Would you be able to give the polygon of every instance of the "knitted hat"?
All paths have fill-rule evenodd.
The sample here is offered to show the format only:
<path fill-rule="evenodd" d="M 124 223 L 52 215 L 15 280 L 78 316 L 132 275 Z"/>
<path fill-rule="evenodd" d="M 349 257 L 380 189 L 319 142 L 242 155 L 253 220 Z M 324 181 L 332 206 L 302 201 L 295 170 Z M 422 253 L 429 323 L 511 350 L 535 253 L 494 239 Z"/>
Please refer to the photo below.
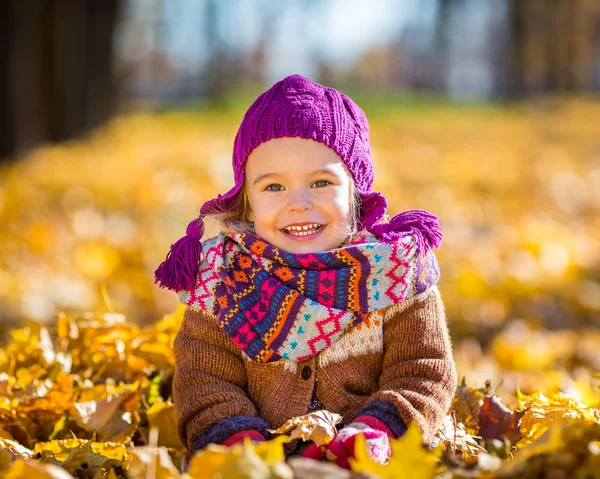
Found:
<path fill-rule="evenodd" d="M 235 138 L 232 161 L 235 184 L 231 190 L 203 204 L 199 216 L 188 225 L 185 237 L 173 244 L 167 258 L 155 272 L 156 282 L 163 287 L 177 291 L 194 286 L 201 253 L 200 240 L 204 232 L 203 217 L 212 213 L 233 211 L 240 200 L 245 181 L 245 164 L 249 155 L 259 145 L 273 138 L 298 137 L 318 141 L 333 149 L 342 159 L 351 173 L 360 198 L 359 229 L 368 231 L 386 241 L 414 232 L 420 241 L 428 240 L 428 246 L 438 247 L 442 239 L 437 217 L 420 210 L 412 210 L 396 216 L 390 223 L 376 224 L 386 212 L 387 202 L 381 193 L 371 191 L 374 175 L 369 138 L 369 127 L 365 114 L 350 98 L 334 89 L 323 86 L 299 75 L 291 75 L 276 83 L 256 99 L 246 112 Z"/>

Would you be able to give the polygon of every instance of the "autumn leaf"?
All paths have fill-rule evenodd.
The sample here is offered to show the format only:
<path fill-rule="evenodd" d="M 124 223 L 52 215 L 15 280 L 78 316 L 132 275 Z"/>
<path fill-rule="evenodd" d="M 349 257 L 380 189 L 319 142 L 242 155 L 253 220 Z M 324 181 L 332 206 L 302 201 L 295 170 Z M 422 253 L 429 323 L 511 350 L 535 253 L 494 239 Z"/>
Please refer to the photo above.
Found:
<path fill-rule="evenodd" d="M 70 455 L 70 450 L 81 448 L 88 452 L 92 452 L 110 459 L 114 459 L 121 462 L 127 460 L 128 456 L 127 448 L 124 444 L 112 442 L 98 442 L 93 439 L 87 440 L 81 440 L 75 436 L 69 439 L 55 440 L 44 442 L 40 442 L 36 444 L 33 453 L 45 456 L 51 456 L 59 461 L 65 461 Z"/>
<path fill-rule="evenodd" d="M 454 454 L 460 454 L 463 460 L 467 463 L 476 462 L 479 455 L 487 450 L 481 446 L 477 441 L 478 437 L 470 434 L 466 432 L 464 424 L 461 422 L 455 424 L 455 418 L 449 415 L 444 417 L 441 427 L 436 437 Z"/>
<path fill-rule="evenodd" d="M 287 437 L 280 437 L 253 446 L 248 440 L 241 444 L 237 444 L 230 448 L 216 445 L 209 445 L 203 450 L 196 453 L 191 459 L 189 472 L 182 477 L 185 479 L 210 479 L 217 477 L 224 479 L 246 478 L 257 479 L 293 479 L 293 473 L 291 469 L 283 460 L 284 456 L 282 444 L 287 441 Z"/>
<path fill-rule="evenodd" d="M 172 402 L 155 402 L 146 412 L 150 428 L 155 428 L 159 431 L 158 436 L 158 446 L 172 447 L 175 448 L 180 446 L 180 440 L 177 434 L 177 419 L 175 407 Z"/>
<path fill-rule="evenodd" d="M 547 396 L 540 391 L 536 391 L 529 395 L 526 395 L 517 390 L 517 403 L 519 408 L 525 409 L 525 414 L 523 415 L 521 428 L 524 432 L 523 438 L 516 446 L 523 447 L 538 438 L 551 426 L 557 423 L 561 423 L 563 419 L 578 419 L 586 423 L 600 423 L 600 411 L 581 402 L 574 398 L 569 397 L 559 392 L 556 392 Z"/>
<path fill-rule="evenodd" d="M 292 439 L 298 438 L 306 441 L 312 441 L 319 446 L 328 444 L 335 436 L 336 432 L 336 425 L 341 421 L 342 417 L 338 414 L 332 413 L 326 410 L 321 410 L 301 416 L 295 417 L 287 421 L 281 426 L 275 430 L 269 431 L 275 434 L 288 434 L 291 430 L 290 437 Z"/>
<path fill-rule="evenodd" d="M 505 436 L 513 444 L 517 443 L 522 437 L 520 430 L 522 418 L 526 411 L 512 411 L 506 407 L 498 396 L 492 395 L 485 398 L 480 411 L 479 420 L 479 431 L 478 435 L 483 438 L 486 442 L 495 439 L 502 440 Z"/>
<path fill-rule="evenodd" d="M 121 394 L 111 395 L 104 400 L 81 402 L 75 403 L 70 411 L 79 426 L 86 431 L 91 432 L 97 432 L 101 441 L 113 441 L 122 440 L 132 436 L 135 431 L 140 420 L 139 414 L 134 410 L 128 412 L 127 402 L 131 400 L 132 396 L 135 398 L 137 393 L 119 393 Z"/>
<path fill-rule="evenodd" d="M 152 447 L 148 446 L 144 447 L 138 447 L 131 450 L 131 460 L 129 466 L 129 472 L 133 478 L 145 478 L 147 477 L 159 479 L 178 479 L 180 476 L 179 472 L 173 463 L 169 455 L 167 448 L 163 447 Z"/>
<path fill-rule="evenodd" d="M 24 479 L 28 478 L 43 479 L 71 479 L 74 477 L 61 467 L 55 465 L 28 460 L 16 460 L 11 466 L 8 471 L 5 472 L 4 479 Z"/>
<path fill-rule="evenodd" d="M 457 388 L 452 404 L 452 409 L 458 422 L 464 424 L 466 431 L 472 434 L 477 434 L 479 426 L 479 419 L 481 408 L 483 405 L 484 399 L 489 393 L 483 389 L 477 389 L 467 386 L 464 376 L 463 379 Z"/>
<path fill-rule="evenodd" d="M 0 475 L 10 467 L 11 463 L 17 456 L 7 449 L 1 448 L 0 451 Z"/>
<path fill-rule="evenodd" d="M 268 441 L 264 441 L 252 444 L 254 451 L 261 459 L 263 461 L 268 464 L 273 464 L 285 461 L 285 455 L 283 445 L 289 442 L 290 438 L 284 435 L 280 435 Z"/>
<path fill-rule="evenodd" d="M 4 438 L 0 438 L 0 449 L 9 452 L 12 456 L 21 458 L 26 459 L 32 458 L 35 452 L 23 446 L 16 441 Z"/>
<path fill-rule="evenodd" d="M 360 434 L 357 438 L 355 448 L 355 458 L 349 458 L 352 471 L 370 474 L 374 474 L 383 479 L 432 479 L 439 459 L 437 452 L 425 449 L 418 427 L 415 423 L 411 423 L 405 434 L 401 438 L 390 441 L 392 452 L 389 462 L 385 465 L 378 464 L 369 456 L 364 435 Z"/>

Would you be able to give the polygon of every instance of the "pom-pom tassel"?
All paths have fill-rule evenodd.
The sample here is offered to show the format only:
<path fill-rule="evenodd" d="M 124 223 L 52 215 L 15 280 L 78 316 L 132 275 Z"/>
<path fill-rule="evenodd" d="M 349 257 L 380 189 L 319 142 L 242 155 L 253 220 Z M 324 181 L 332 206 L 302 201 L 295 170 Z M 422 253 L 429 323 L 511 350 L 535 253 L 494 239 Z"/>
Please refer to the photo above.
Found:
<path fill-rule="evenodd" d="M 419 250 L 423 252 L 430 248 L 440 248 L 443 239 L 442 228 L 439 223 L 438 217 L 424 210 L 408 210 L 393 217 L 389 223 L 376 224 L 370 230 L 371 233 L 380 238 L 385 242 L 394 241 L 407 235 L 414 235 L 417 239 Z"/>
<path fill-rule="evenodd" d="M 201 260 L 202 246 L 200 240 L 204 231 L 203 223 L 201 218 L 197 218 L 189 224 L 185 236 L 179 239 L 176 243 L 172 244 L 169 252 L 166 258 L 155 271 L 155 281 L 160 287 L 175 291 L 179 291 L 194 288 L 196 281 L 196 277 Z"/>

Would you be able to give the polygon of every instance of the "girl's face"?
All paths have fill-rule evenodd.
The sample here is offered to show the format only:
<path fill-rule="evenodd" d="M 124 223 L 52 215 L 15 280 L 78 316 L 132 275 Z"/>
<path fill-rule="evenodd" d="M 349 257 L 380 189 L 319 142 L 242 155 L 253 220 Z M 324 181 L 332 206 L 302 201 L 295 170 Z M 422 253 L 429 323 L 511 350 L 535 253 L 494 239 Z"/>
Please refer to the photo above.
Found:
<path fill-rule="evenodd" d="M 249 155 L 246 165 L 246 181 L 245 186 L 252 213 L 256 234 L 284 251 L 297 254 L 327 251 L 340 246 L 348 236 L 352 222 L 350 205 L 351 177 L 344 163 L 334 150 L 316 141 L 300 138 L 285 137 L 271 140 L 261 144 Z"/>

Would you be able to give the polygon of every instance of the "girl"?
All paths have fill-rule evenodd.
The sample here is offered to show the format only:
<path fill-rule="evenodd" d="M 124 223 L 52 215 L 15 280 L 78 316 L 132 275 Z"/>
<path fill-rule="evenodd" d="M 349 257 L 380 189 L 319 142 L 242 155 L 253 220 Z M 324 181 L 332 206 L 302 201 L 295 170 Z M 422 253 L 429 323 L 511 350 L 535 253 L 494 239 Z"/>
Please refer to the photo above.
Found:
<path fill-rule="evenodd" d="M 421 210 L 407 211 L 384 223 L 387 202 L 381 194 L 371 190 L 374 179 L 367 120 L 362 110 L 344 94 L 294 74 L 277 83 L 257 98 L 245 115 L 235 139 L 233 155 L 235 186 L 227 193 L 207 202 L 156 271 L 158 285 L 176 291 L 187 309 L 175 343 L 176 366 L 173 392 L 178 418 L 178 433 L 187 450 L 183 468 L 193 453 L 211 443 L 231 445 L 246 438 L 259 441 L 269 438 L 268 429 L 277 428 L 290 418 L 323 408 L 344 416 L 343 427 L 325 451 L 309 446 L 304 455 L 320 458 L 322 453 L 344 467 L 354 452 L 354 438 L 360 431 L 365 435 L 371 456 L 381 464 L 390 457 L 389 439 L 401 436 L 412 421 L 417 423 L 426 441 L 431 441 L 451 403 L 457 383 L 443 304 L 436 286 L 440 274 L 432 249 L 440 246 L 442 237 L 437 217 Z M 222 233 L 201 243 L 204 216 L 214 216 L 222 226 Z"/>

